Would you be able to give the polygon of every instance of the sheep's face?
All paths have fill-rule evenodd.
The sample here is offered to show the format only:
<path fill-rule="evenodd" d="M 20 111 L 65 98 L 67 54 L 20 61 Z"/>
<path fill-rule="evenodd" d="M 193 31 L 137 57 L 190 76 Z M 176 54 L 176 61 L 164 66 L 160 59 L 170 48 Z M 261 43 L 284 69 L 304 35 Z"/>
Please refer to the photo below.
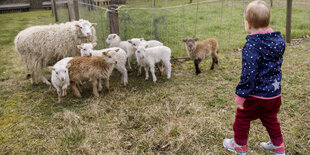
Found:
<path fill-rule="evenodd" d="M 118 49 L 114 50 L 110 50 L 102 53 L 102 57 L 104 58 L 105 62 L 109 63 L 110 64 L 115 64 L 116 66 L 117 62 L 116 53 L 117 52 L 120 50 Z"/>
<path fill-rule="evenodd" d="M 84 43 L 86 44 L 82 44 L 77 46 L 80 50 L 81 54 L 81 56 L 92 56 L 92 53 L 93 49 L 96 45 L 96 43 Z"/>
<path fill-rule="evenodd" d="M 198 41 L 198 38 L 189 38 L 187 39 L 183 39 L 183 43 L 184 41 L 186 45 L 186 47 L 188 50 L 189 51 L 194 51 L 196 49 L 196 45 L 195 42 Z"/>
<path fill-rule="evenodd" d="M 106 42 L 108 45 L 119 42 L 120 41 L 120 37 L 116 34 L 109 34 L 106 40 Z"/>
<path fill-rule="evenodd" d="M 67 76 L 68 78 L 68 69 L 71 65 L 70 62 L 69 64 L 61 66 L 57 66 L 57 67 L 50 66 L 49 69 L 53 71 L 51 72 L 54 72 L 57 79 L 64 82 L 66 78 Z"/>
<path fill-rule="evenodd" d="M 148 46 L 147 45 L 145 46 L 138 46 L 135 53 L 136 55 L 136 57 L 143 59 L 145 58 L 145 51 Z"/>
<path fill-rule="evenodd" d="M 137 48 L 144 39 L 145 38 L 134 38 L 128 41 L 131 45 L 132 45 L 134 49 L 138 49 Z"/>
<path fill-rule="evenodd" d="M 91 23 L 87 21 L 82 21 L 84 22 L 80 22 L 80 23 L 75 25 L 79 30 L 81 36 L 84 37 L 91 37 L 93 35 L 92 30 L 93 26 L 96 26 L 96 23 Z"/>

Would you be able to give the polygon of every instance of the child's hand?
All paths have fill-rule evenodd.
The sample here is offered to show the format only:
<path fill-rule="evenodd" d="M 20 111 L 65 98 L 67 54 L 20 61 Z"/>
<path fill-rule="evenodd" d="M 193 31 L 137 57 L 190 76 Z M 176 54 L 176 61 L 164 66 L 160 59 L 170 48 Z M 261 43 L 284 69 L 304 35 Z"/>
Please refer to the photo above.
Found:
<path fill-rule="evenodd" d="M 242 109 L 244 109 L 243 104 L 237 104 L 237 108 Z"/>
<path fill-rule="evenodd" d="M 237 108 L 242 109 L 244 109 L 244 106 L 243 105 L 246 99 L 237 95 L 235 99 L 235 101 L 237 104 Z"/>

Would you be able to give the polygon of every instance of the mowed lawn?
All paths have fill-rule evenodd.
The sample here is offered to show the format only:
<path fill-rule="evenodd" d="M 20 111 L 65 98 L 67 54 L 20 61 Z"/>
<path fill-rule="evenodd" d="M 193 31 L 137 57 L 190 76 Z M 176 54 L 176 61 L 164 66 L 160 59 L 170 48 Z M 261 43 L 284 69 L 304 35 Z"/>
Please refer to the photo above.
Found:
<path fill-rule="evenodd" d="M 51 11 L 33 11 L 22 13 L 0 14 L 0 130 L 0 154 L 127 154 L 157 153 L 162 154 L 231 154 L 222 147 L 222 139 L 233 137 L 232 128 L 236 106 L 234 102 L 235 96 L 234 92 L 240 76 L 241 68 L 241 52 L 229 51 L 219 51 L 219 63 L 213 71 L 209 70 L 211 63 L 210 57 L 201 64 L 202 72 L 199 76 L 195 76 L 193 62 L 175 63 L 172 72 L 172 78 L 168 81 L 164 76 L 158 77 L 158 81 L 155 85 L 151 80 L 145 81 L 143 76 L 137 77 L 135 72 L 129 74 L 129 86 L 121 87 L 119 73 L 114 72 L 111 81 L 111 91 L 101 93 L 99 99 L 92 96 L 90 83 L 86 82 L 83 86 L 82 98 L 78 99 L 74 97 L 69 89 L 63 103 L 57 104 L 57 94 L 54 88 L 41 84 L 33 87 L 26 78 L 27 73 L 18 55 L 15 51 L 13 41 L 16 34 L 27 26 L 52 23 Z M 283 65 L 282 96 L 283 101 L 281 110 L 278 116 L 280 121 L 288 154 L 310 154 L 310 79 L 310 40 L 304 40 L 300 45 L 288 46 L 285 53 Z M 269 140 L 267 132 L 259 121 L 254 121 L 251 126 L 248 147 L 249 154 L 262 154 L 266 153 L 258 146 L 260 142 Z M 48 70 L 45 75 L 50 76 Z"/>

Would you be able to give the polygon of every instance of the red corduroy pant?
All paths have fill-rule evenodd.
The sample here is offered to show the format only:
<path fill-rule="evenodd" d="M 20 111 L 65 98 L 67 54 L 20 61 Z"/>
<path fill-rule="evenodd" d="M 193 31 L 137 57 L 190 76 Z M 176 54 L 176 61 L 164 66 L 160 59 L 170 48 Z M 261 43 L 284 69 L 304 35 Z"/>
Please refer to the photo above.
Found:
<path fill-rule="evenodd" d="M 234 132 L 234 138 L 235 142 L 239 145 L 246 145 L 247 143 L 250 126 L 250 122 L 259 118 L 264 126 L 266 128 L 271 140 L 274 145 L 278 146 L 283 143 L 283 138 L 281 133 L 280 124 L 277 118 L 277 114 L 279 111 L 281 103 L 281 96 L 279 97 L 274 99 L 266 100 L 267 99 L 247 98 L 243 104 L 244 108 L 245 109 L 241 109 L 237 108 L 237 111 L 233 128 Z"/>

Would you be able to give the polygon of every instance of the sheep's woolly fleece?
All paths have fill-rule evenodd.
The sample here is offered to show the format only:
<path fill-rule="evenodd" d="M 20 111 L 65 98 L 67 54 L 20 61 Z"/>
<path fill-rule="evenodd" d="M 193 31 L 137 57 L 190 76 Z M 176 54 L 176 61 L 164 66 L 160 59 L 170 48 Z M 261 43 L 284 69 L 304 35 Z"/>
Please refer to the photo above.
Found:
<path fill-rule="evenodd" d="M 19 54 L 28 72 L 32 77 L 32 82 L 37 83 L 40 76 L 44 78 L 42 75 L 42 68 L 52 65 L 61 59 L 65 57 L 72 56 L 79 56 L 80 52 L 77 46 L 83 43 L 96 41 L 95 29 L 92 26 L 91 31 L 91 37 L 84 37 L 81 32 L 81 29 L 76 26 L 76 24 L 83 26 L 92 24 L 86 20 L 81 20 L 79 21 L 69 22 L 65 23 L 49 25 L 36 26 L 30 27 L 20 32 L 16 37 L 14 42 L 16 50 Z"/>

